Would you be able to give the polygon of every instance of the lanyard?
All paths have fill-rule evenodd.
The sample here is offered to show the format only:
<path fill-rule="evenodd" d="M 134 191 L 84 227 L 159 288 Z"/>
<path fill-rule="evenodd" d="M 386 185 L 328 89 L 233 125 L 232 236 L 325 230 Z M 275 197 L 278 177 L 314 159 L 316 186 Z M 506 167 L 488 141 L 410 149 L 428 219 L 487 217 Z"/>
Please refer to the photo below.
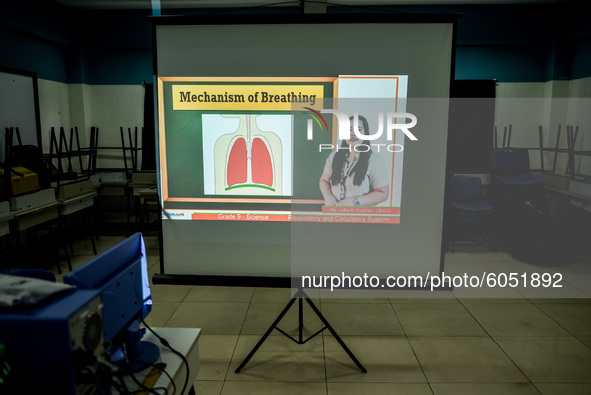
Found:
<path fill-rule="evenodd" d="M 346 188 L 345 183 L 357 161 L 358 157 L 359 156 L 355 156 L 350 164 L 349 163 L 348 159 L 345 160 L 342 167 L 341 172 L 340 194 L 340 198 L 341 200 L 345 198 L 346 196 Z"/>

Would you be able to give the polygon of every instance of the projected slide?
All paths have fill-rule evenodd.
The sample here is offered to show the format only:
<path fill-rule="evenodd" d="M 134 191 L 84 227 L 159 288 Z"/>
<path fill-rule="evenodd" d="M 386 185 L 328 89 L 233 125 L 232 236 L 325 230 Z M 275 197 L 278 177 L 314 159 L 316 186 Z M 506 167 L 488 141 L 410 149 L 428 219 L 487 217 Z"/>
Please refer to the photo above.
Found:
<path fill-rule="evenodd" d="M 160 158 L 163 219 L 190 220 L 343 223 L 371 223 L 400 224 L 403 160 L 405 141 L 414 137 L 407 129 L 413 125 L 405 117 L 408 76 L 377 76 L 345 75 L 330 77 L 269 77 L 233 78 L 159 77 L 158 83 Z"/>

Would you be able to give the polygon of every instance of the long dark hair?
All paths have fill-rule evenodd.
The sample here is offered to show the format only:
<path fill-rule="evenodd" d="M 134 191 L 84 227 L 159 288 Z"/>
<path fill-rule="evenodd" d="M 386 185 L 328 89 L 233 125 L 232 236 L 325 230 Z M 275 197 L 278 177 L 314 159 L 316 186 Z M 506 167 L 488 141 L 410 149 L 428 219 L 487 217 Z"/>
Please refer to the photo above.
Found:
<path fill-rule="evenodd" d="M 341 170 L 346 159 L 349 153 L 348 145 L 346 141 L 343 140 L 341 146 L 344 149 L 339 149 L 333 158 L 332 168 L 333 170 L 330 178 L 332 186 L 341 183 Z M 349 175 L 353 175 L 353 184 L 357 186 L 361 185 L 366 175 L 370 157 L 372 153 L 371 148 L 364 152 L 359 152 L 359 157 L 355 166 Z M 358 120 L 362 123 L 365 135 L 369 134 L 369 128 L 367 118 L 358 115 Z M 366 144 L 366 140 L 362 140 L 362 144 Z M 353 117 L 350 117 L 350 122 L 353 122 Z"/>

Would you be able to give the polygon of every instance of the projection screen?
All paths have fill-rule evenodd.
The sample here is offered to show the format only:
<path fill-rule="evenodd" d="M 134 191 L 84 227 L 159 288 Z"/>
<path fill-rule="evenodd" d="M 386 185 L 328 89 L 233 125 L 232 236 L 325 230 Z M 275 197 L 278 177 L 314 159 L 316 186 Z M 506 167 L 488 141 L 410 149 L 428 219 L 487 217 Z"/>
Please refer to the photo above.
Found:
<path fill-rule="evenodd" d="M 249 22 L 249 15 L 225 17 L 153 17 L 155 44 L 155 85 L 158 91 L 157 136 L 160 199 L 163 208 L 162 225 L 161 273 L 156 275 L 155 281 L 174 283 L 235 285 L 290 286 L 290 278 L 312 275 L 350 274 L 379 276 L 440 274 L 443 269 L 442 236 L 446 170 L 448 99 L 454 68 L 455 15 L 298 15 L 263 24 Z M 372 196 L 387 196 L 377 203 L 362 192 L 347 197 L 356 188 L 343 182 L 337 202 L 325 200 L 321 178 L 332 171 L 332 151 L 338 151 L 344 140 L 357 152 L 372 149 L 368 169 L 379 169 L 385 162 L 384 171 L 367 172 Z M 368 135 L 359 149 L 346 139 L 349 124 Z M 360 129 L 356 113 L 367 118 L 368 124 Z M 338 184 L 328 183 L 334 194 L 339 195 Z"/>

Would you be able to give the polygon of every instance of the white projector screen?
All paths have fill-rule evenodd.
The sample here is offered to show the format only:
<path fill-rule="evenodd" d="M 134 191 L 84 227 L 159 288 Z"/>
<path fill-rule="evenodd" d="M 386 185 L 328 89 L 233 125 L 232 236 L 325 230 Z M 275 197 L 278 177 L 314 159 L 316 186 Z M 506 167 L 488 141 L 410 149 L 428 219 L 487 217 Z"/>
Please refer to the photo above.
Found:
<path fill-rule="evenodd" d="M 439 274 L 443 268 L 442 237 L 446 164 L 448 101 L 454 61 L 455 15 L 299 16 L 265 24 L 248 23 L 249 15 L 217 18 L 153 17 L 155 33 L 155 68 L 158 103 L 159 191 L 163 209 L 161 271 L 157 281 L 200 284 L 215 279 L 215 283 L 290 286 L 289 279 L 306 275 L 356 275 L 387 276 Z M 329 153 L 341 146 L 339 117 L 325 110 L 338 107 L 344 115 L 351 116 L 356 112 L 369 118 L 366 134 L 374 134 L 382 126 L 384 144 L 369 144 L 376 169 L 385 161 L 387 172 L 370 180 L 370 190 L 385 192 L 386 198 L 376 203 L 364 197 L 353 196 L 343 208 L 325 200 L 321 185 Z M 395 125 L 408 124 L 414 115 L 417 125 L 405 131 Z M 241 170 L 229 171 L 232 162 L 245 163 Z"/>

